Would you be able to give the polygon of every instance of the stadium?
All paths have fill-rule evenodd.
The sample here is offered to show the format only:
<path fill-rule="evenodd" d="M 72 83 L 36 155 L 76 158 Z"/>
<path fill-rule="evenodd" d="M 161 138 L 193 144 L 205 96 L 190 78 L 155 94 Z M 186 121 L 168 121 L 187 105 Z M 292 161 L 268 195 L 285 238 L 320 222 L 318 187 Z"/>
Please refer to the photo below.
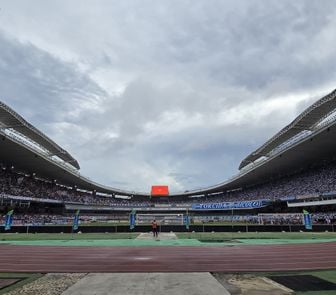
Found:
<path fill-rule="evenodd" d="M 32 1 L 10 0 L 0 2 L 0 295 L 205 295 L 336 295 L 336 50 L 336 1 L 217 0 L 123 1 L 114 0 Z"/>
<path fill-rule="evenodd" d="M 1 228 L 0 271 L 6 273 L 110 273 L 143 273 L 190 272 L 233 273 L 332 270 L 336 268 L 336 153 L 336 89 L 311 105 L 293 121 L 241 161 L 238 174 L 217 185 L 200 189 L 171 193 L 168 186 L 154 184 L 150 192 L 139 192 L 120 189 L 94 182 L 80 173 L 80 164 L 73 156 L 6 104 L 0 102 L 0 114 L 1 212 L 5 226 Z M 159 239 L 152 238 L 152 220 L 157 222 Z"/>

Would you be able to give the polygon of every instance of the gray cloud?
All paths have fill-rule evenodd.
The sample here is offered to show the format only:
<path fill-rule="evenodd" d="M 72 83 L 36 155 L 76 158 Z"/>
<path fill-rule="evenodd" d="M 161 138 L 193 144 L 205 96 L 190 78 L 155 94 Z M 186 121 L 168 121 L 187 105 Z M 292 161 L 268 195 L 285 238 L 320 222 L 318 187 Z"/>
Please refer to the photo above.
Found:
<path fill-rule="evenodd" d="M 182 190 L 211 185 L 224 180 L 236 172 L 241 159 L 290 121 L 313 101 L 334 88 L 335 76 L 336 9 L 332 1 L 239 1 L 211 1 L 171 1 L 167 2 L 147 1 L 83 1 L 79 2 L 59 1 L 51 3 L 35 0 L 34 4 L 14 0 L 1 3 L 0 22 L 0 91 L 1 98 L 72 153 L 80 162 L 83 174 L 103 183 L 133 190 L 148 191 L 152 183 L 168 183 L 172 190 Z"/>

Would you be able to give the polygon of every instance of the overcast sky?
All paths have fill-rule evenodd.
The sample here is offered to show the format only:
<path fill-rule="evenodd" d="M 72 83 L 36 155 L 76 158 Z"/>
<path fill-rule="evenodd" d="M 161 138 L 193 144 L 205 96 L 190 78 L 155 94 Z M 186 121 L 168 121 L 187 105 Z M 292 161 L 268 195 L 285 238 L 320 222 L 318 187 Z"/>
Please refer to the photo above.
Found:
<path fill-rule="evenodd" d="M 0 99 L 67 150 L 80 162 L 82 174 L 104 184 L 126 189 L 149 192 L 151 184 L 168 184 L 171 191 L 189 190 L 219 183 L 236 174 L 241 160 L 292 120 L 311 103 L 336 88 L 336 6 L 334 0 L 297 1 L 255 1 L 189 0 L 90 1 L 0 0 Z"/>

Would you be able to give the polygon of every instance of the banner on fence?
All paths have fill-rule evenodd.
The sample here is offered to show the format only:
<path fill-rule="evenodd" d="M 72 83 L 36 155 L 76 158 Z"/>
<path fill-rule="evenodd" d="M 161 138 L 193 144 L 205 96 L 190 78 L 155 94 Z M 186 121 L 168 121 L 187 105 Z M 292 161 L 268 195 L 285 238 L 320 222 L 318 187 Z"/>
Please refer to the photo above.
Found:
<path fill-rule="evenodd" d="M 267 200 L 257 200 L 255 201 L 247 201 L 233 202 L 213 203 L 208 203 L 192 204 L 192 209 L 197 210 L 221 210 L 242 209 L 252 209 L 264 207 L 269 205 L 271 201 Z"/>
<path fill-rule="evenodd" d="M 309 215 L 309 212 L 305 210 L 303 210 L 304 224 L 306 229 L 308 230 L 312 230 L 312 218 L 310 213 Z"/>
<path fill-rule="evenodd" d="M 129 218 L 129 222 L 130 228 L 131 230 L 135 228 L 136 220 L 136 211 L 134 208 L 130 214 Z"/>
<path fill-rule="evenodd" d="M 184 218 L 183 222 L 186 227 L 187 230 L 189 230 L 190 220 L 188 212 L 185 216 L 184 214 Z"/>
<path fill-rule="evenodd" d="M 11 210 L 6 214 L 5 221 L 5 222 L 4 226 L 6 231 L 11 229 L 11 228 L 13 221 L 13 212 L 15 211 Z"/>
<path fill-rule="evenodd" d="M 79 218 L 80 210 L 77 210 L 74 217 L 73 222 L 73 231 L 74 231 L 78 230 L 79 224 Z"/>

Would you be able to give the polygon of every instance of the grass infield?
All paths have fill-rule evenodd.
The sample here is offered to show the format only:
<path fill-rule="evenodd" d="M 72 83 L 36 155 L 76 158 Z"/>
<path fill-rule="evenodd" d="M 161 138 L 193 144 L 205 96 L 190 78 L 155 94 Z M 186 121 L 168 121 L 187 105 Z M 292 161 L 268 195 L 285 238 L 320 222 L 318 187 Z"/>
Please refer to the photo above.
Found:
<path fill-rule="evenodd" d="M 153 239 L 135 239 L 140 233 L 93 233 L 71 234 L 63 234 L 57 233 L 53 234 L 47 233 L 43 234 L 16 234 L 10 233 L 0 234 L 0 244 L 26 245 L 65 246 L 124 246 L 128 247 L 137 246 L 226 246 L 249 245 L 295 244 L 323 242 L 336 242 L 336 233 L 252 233 L 235 233 L 219 232 L 217 233 L 177 233 L 178 240 L 161 238 L 159 233 L 159 240 Z"/>
<path fill-rule="evenodd" d="M 50 240 L 71 240 L 73 237 L 77 240 L 102 240 L 111 239 L 115 240 L 122 239 L 133 239 L 139 235 L 139 233 L 93 233 L 73 234 L 63 233 L 65 234 L 57 233 L 46 233 L 28 234 L 20 233 L 22 234 L 10 233 L 0 234 L 0 241 L 27 241 Z"/>
<path fill-rule="evenodd" d="M 212 240 L 220 240 L 235 239 L 239 240 L 246 239 L 284 239 L 288 240 L 295 239 L 295 240 L 304 239 L 310 240 L 315 239 L 336 239 L 336 232 L 275 232 L 240 232 L 242 233 L 236 232 L 213 232 L 215 233 L 207 232 L 199 232 L 201 233 L 195 232 L 196 233 L 190 232 L 184 233 L 175 233 L 179 239 L 189 239 Z"/>
<path fill-rule="evenodd" d="M 336 232 L 323 232 L 319 233 L 315 232 L 272 232 L 240 232 L 242 233 L 236 232 L 232 233 L 228 232 L 204 232 L 206 233 L 198 232 L 193 233 L 191 232 L 176 233 L 176 235 L 179 239 L 215 240 L 227 240 L 234 239 L 238 240 L 247 239 L 284 239 L 289 240 L 293 239 L 297 240 L 302 239 L 312 240 L 319 239 L 323 240 L 328 239 L 336 239 Z M 80 234 L 56 233 L 38 233 L 36 234 L 32 233 L 28 234 L 22 233 L 18 234 L 14 233 L 4 233 L 0 234 L 0 240 L 5 241 L 20 241 L 43 240 L 65 240 L 72 239 L 74 236 L 77 240 L 122 239 L 134 239 L 140 234 L 135 232 L 131 232 L 129 233 L 84 233 Z"/>

